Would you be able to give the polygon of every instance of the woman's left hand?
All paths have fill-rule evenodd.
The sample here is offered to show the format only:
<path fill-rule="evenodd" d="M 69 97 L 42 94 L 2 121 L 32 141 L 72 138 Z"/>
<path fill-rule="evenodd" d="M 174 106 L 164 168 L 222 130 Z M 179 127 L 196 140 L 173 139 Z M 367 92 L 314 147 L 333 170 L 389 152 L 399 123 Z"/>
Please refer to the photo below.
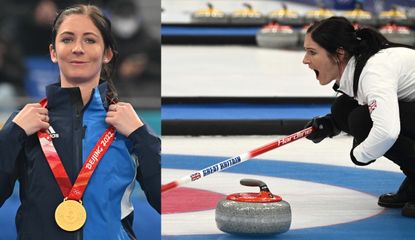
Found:
<path fill-rule="evenodd" d="M 144 125 L 143 123 L 137 115 L 134 109 L 130 103 L 118 102 L 118 103 L 110 105 L 105 119 L 106 123 L 115 127 L 118 132 L 127 137 L 133 132 L 140 127 Z"/>

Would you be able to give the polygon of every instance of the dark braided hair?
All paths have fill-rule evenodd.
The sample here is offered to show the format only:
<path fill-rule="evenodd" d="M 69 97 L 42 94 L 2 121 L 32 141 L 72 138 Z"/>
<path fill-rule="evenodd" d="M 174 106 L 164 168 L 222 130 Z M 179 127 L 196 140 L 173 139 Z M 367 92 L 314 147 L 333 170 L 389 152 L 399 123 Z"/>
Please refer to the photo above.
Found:
<path fill-rule="evenodd" d="M 358 85 L 360 75 L 369 58 L 375 54 L 380 50 L 392 47 L 404 47 L 414 49 L 411 46 L 388 41 L 383 35 L 376 30 L 368 27 L 361 28 L 356 30 L 350 22 L 344 17 L 334 16 L 315 23 L 307 31 L 307 33 L 311 33 L 311 38 L 322 47 L 331 54 L 335 55 L 338 49 L 344 49 L 350 57 L 354 56 L 356 61 L 353 83 L 353 91 L 355 96 L 357 95 Z"/>
<path fill-rule="evenodd" d="M 111 23 L 108 19 L 99 8 L 93 5 L 76 4 L 65 9 L 59 12 L 54 21 L 52 29 L 52 36 L 51 42 L 53 48 L 55 48 L 55 44 L 57 32 L 65 17 L 74 14 L 85 15 L 89 17 L 100 32 L 103 38 L 104 44 L 105 49 L 111 49 L 113 53 L 113 57 L 109 63 L 103 64 L 101 72 L 101 79 L 107 81 L 108 86 L 107 99 L 111 99 L 111 103 L 116 99 L 118 99 L 118 95 L 114 84 L 112 79 L 114 71 L 118 57 L 118 52 L 116 42 L 112 33 L 111 27 Z"/>

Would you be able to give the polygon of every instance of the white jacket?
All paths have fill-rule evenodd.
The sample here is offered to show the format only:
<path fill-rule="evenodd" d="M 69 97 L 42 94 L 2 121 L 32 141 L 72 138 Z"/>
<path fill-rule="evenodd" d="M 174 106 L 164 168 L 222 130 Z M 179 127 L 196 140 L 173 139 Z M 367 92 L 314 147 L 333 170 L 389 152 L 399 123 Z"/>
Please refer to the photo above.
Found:
<path fill-rule="evenodd" d="M 400 132 L 400 121 L 398 101 L 410 102 L 415 100 L 415 50 L 400 47 L 398 48 L 390 48 L 381 50 L 370 58 L 367 62 L 360 75 L 357 96 L 353 95 L 353 79 L 355 67 L 355 57 L 350 59 L 341 77 L 338 90 L 356 99 L 360 105 L 368 105 L 371 118 L 373 122 L 373 126 L 369 133 L 368 137 L 354 149 L 353 154 L 357 161 L 367 163 L 384 155 L 395 142 Z"/>

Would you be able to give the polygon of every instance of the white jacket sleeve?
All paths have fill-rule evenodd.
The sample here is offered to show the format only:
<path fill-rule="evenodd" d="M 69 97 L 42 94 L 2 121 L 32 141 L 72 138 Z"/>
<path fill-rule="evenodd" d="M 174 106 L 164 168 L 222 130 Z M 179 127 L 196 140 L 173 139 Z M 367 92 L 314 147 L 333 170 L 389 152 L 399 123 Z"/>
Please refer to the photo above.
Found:
<path fill-rule="evenodd" d="M 400 132 L 400 123 L 398 99 L 397 92 L 398 80 L 397 67 L 389 61 L 368 61 L 360 77 L 358 97 L 366 104 L 368 104 L 370 115 L 373 122 L 373 126 L 367 138 L 353 150 L 352 154 L 358 162 L 367 163 L 384 155 L 391 147 L 395 142 Z"/>

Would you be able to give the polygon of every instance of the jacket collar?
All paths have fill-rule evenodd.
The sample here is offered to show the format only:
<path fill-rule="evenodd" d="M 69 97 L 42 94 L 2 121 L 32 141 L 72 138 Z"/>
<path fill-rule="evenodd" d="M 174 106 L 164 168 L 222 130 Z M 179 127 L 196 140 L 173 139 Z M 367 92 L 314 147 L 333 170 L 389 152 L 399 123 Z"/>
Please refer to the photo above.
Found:
<path fill-rule="evenodd" d="M 46 86 L 46 96 L 48 100 L 48 109 L 58 108 L 57 107 L 61 108 L 65 106 L 76 106 L 76 109 L 81 110 L 84 108 L 83 103 L 79 87 L 67 88 L 62 88 L 59 82 Z M 97 88 L 96 87 L 93 91 L 99 90 L 101 98 L 104 107 L 106 110 L 108 106 L 106 98 L 107 94 L 107 90 L 108 86 L 106 81 L 101 81 Z M 92 92 L 91 97 L 92 99 L 93 94 Z"/>
<path fill-rule="evenodd" d="M 353 82 L 355 67 L 355 58 L 353 57 L 349 59 L 349 60 L 342 75 L 337 89 L 335 89 L 337 85 L 336 83 L 334 87 L 333 87 L 336 91 L 341 92 L 351 97 L 354 97 L 353 88 Z"/>

